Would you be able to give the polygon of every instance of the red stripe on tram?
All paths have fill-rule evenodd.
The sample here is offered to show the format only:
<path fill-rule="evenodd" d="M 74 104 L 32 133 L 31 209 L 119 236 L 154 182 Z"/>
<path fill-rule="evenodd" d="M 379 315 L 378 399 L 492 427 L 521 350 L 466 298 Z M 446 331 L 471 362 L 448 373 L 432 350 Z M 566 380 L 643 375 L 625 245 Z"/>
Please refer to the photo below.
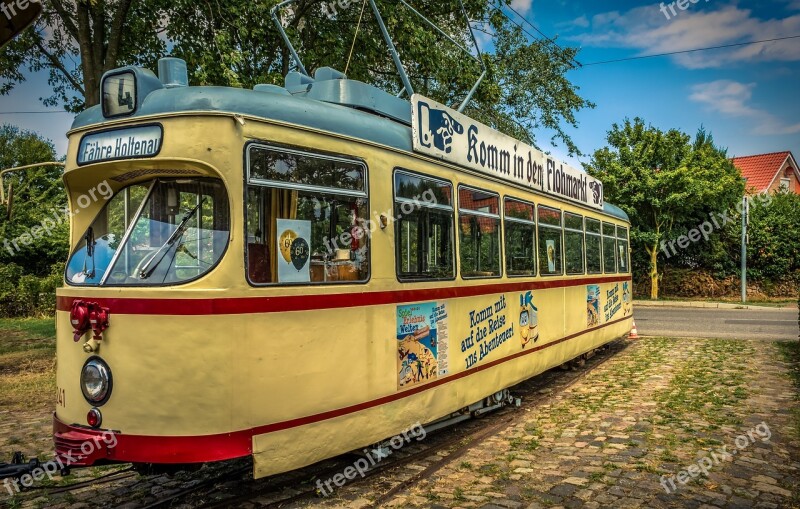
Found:
<path fill-rule="evenodd" d="M 350 406 L 289 420 L 221 434 L 194 436 L 164 436 L 116 434 L 117 444 L 115 448 L 109 448 L 104 459 L 123 462 L 169 463 L 180 463 L 203 462 L 237 458 L 252 454 L 252 436 L 260 435 L 290 429 L 343 416 L 393 402 L 468 376 L 518 358 L 537 352 L 591 332 L 632 318 L 628 316 L 566 336 L 542 345 L 459 372 L 407 390 Z M 54 431 L 56 435 L 56 452 L 59 453 L 58 438 L 72 435 L 84 438 L 101 435 L 104 430 L 97 430 L 78 425 L 69 425 L 58 420 L 54 414 Z M 85 463 L 78 462 L 74 465 L 89 465 L 90 459 Z"/>
<path fill-rule="evenodd" d="M 299 311 L 346 308 L 411 302 L 434 301 L 510 292 L 561 288 L 584 285 L 630 281 L 630 275 L 620 276 L 496 284 L 475 286 L 454 286 L 442 288 L 350 293 L 281 296 L 186 299 L 129 298 L 57 297 L 57 307 L 58 311 L 70 311 L 73 301 L 81 299 L 91 301 L 110 308 L 114 314 L 154 315 L 229 315 Z"/>

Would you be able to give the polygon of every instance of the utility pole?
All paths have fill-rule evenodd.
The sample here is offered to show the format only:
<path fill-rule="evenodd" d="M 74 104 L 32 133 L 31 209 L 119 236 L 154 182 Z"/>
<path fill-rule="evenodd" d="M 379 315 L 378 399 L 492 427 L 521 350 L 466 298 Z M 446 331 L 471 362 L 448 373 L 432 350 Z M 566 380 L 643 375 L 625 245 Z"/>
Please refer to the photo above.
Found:
<path fill-rule="evenodd" d="M 743 196 L 742 210 L 742 226 L 741 249 L 741 299 L 742 303 L 746 303 L 747 297 L 747 277 L 746 273 L 747 261 L 747 228 L 749 221 L 749 203 L 747 195 Z"/>

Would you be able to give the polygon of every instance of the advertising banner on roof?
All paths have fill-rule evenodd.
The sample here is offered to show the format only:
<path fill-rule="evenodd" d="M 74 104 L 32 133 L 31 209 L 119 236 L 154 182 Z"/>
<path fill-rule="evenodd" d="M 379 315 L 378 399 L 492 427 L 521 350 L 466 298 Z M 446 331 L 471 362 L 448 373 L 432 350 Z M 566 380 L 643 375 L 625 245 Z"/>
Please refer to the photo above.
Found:
<path fill-rule="evenodd" d="M 561 198 L 568 199 L 596 209 L 603 209 L 603 190 L 601 182 L 585 173 L 546 155 L 537 149 L 505 135 L 454 110 L 415 93 L 411 98 L 412 110 L 412 134 L 414 151 L 469 168 Z"/>

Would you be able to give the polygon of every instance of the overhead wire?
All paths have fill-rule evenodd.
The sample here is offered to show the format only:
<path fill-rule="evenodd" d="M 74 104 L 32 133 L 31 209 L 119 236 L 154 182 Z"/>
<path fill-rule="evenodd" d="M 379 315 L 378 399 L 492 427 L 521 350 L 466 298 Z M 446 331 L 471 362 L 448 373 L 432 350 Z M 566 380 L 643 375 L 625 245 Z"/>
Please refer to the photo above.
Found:
<path fill-rule="evenodd" d="M 522 32 L 526 34 L 530 37 L 535 40 L 541 40 L 541 38 L 533 34 L 517 21 L 511 17 L 505 12 L 501 9 L 497 10 L 507 19 L 519 28 Z M 561 55 L 559 53 L 558 56 L 563 62 L 573 66 L 578 67 L 582 66 L 582 64 L 573 58 L 570 58 L 569 61 Z M 558 49 L 563 51 L 563 49 L 548 38 L 544 36 L 547 41 L 556 46 Z M 534 26 L 529 22 L 523 17 L 524 21 L 532 26 Z"/>
<path fill-rule="evenodd" d="M 773 42 L 800 38 L 800 35 L 789 36 L 755 41 L 722 45 L 707 47 L 653 54 L 622 58 L 603 61 L 594 62 L 583 64 L 585 66 L 589 66 L 614 63 L 652 58 L 703 51 L 707 51 L 721 49 Z"/>
<path fill-rule="evenodd" d="M 551 44 L 555 46 L 560 50 L 564 50 L 555 40 L 547 35 L 537 27 L 518 11 L 510 4 L 505 7 L 507 7 L 545 39 L 547 41 Z M 574 58 L 571 58 L 572 62 L 579 67 L 583 65 L 579 61 Z M 510 19 L 507 15 L 506 17 Z"/>
<path fill-rule="evenodd" d="M 73 112 L 58 110 L 41 110 L 37 111 L 0 111 L 0 114 L 40 114 L 61 113 L 67 113 L 73 115 L 78 114 Z"/>

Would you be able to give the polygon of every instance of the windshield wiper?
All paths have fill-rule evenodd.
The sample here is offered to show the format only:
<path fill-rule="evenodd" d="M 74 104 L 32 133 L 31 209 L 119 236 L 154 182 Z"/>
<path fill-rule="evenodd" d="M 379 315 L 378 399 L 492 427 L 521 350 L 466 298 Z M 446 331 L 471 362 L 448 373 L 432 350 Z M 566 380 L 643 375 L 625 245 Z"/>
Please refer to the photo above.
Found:
<path fill-rule="evenodd" d="M 140 279 L 146 279 L 150 277 L 160 263 L 164 258 L 174 244 L 182 237 L 186 230 L 188 223 L 194 216 L 205 201 L 204 196 L 195 207 L 186 214 L 176 229 L 142 269 L 139 275 Z"/>
<path fill-rule="evenodd" d="M 86 252 L 84 258 L 83 270 L 82 272 L 86 277 L 90 279 L 94 278 L 95 274 L 95 268 L 94 247 L 96 243 L 94 237 L 93 229 L 90 225 L 84 238 L 86 245 Z M 87 258 L 92 258 L 92 269 L 91 273 L 87 272 Z"/>

